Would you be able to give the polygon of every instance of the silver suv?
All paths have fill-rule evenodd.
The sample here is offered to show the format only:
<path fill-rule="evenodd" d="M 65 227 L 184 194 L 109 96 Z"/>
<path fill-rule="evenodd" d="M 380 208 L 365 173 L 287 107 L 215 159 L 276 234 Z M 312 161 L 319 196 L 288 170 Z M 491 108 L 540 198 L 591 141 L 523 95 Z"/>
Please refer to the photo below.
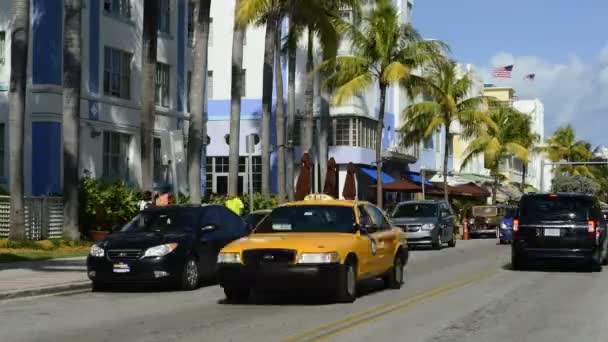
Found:
<path fill-rule="evenodd" d="M 413 245 L 420 245 L 429 244 L 435 249 L 441 249 L 446 241 L 449 247 L 455 247 L 456 241 L 455 232 L 455 216 L 448 201 L 410 201 L 399 203 L 392 212 L 391 217 L 393 224 L 401 228 L 407 235 L 408 244 Z"/>

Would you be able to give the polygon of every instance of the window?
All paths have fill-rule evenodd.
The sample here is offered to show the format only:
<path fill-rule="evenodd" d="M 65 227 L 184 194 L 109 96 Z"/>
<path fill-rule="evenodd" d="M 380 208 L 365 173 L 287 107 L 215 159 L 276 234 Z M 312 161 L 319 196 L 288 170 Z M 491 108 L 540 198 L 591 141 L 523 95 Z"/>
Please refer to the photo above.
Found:
<path fill-rule="evenodd" d="M 207 99 L 212 99 L 213 97 L 213 72 L 214 71 L 210 70 L 208 71 L 207 72 L 207 85 L 206 89 L 207 93 L 206 92 Z"/>
<path fill-rule="evenodd" d="M 261 192 L 262 176 L 262 165 L 261 157 L 259 156 L 256 156 L 252 157 L 252 168 L 253 188 L 254 192 Z"/>
<path fill-rule="evenodd" d="M 0 124 L 0 177 L 4 177 L 5 175 L 5 171 L 4 173 L 5 167 L 5 126 L 4 124 Z"/>
<path fill-rule="evenodd" d="M 163 183 L 164 179 L 163 178 L 163 170 L 161 150 L 161 139 L 159 138 L 154 138 L 153 148 L 154 160 L 154 181 L 158 183 Z"/>
<path fill-rule="evenodd" d="M 296 206 L 280 207 L 273 210 L 269 217 L 257 226 L 256 233 L 283 233 L 288 232 L 298 233 L 321 232 L 352 233 L 355 221 L 354 212 L 353 207 L 343 206 L 315 205 L 307 205 L 303 206 Z"/>
<path fill-rule="evenodd" d="M 377 226 L 379 230 L 383 230 L 386 228 L 387 224 L 384 215 L 381 210 L 374 206 L 368 205 L 366 208 L 373 221 L 373 224 Z"/>
<path fill-rule="evenodd" d="M 187 32 L 187 36 L 188 42 L 190 46 L 193 46 L 194 40 L 194 11 L 195 7 L 193 2 L 189 2 L 188 5 L 188 11 Z"/>
<path fill-rule="evenodd" d="M 453 155 L 454 141 L 455 136 L 453 134 L 449 134 L 448 137 L 448 155 L 451 156 Z"/>
<path fill-rule="evenodd" d="M 127 134 L 108 131 L 105 131 L 103 137 L 103 178 L 128 180 L 129 175 L 128 162 L 129 162 L 128 155 L 131 136 Z"/>
<path fill-rule="evenodd" d="M 170 26 L 171 21 L 170 0 L 158 0 L 159 11 L 158 15 L 157 27 L 158 25 L 158 31 L 162 33 L 169 34 L 171 33 Z"/>
<path fill-rule="evenodd" d="M 336 118 L 336 146 L 346 146 L 350 145 L 350 138 L 349 134 L 350 130 L 350 118 Z"/>
<path fill-rule="evenodd" d="M 209 47 L 212 46 L 213 42 L 213 31 L 214 33 L 213 26 L 213 18 L 209 18 L 209 30 L 208 41 L 208 45 Z"/>
<path fill-rule="evenodd" d="M 438 129 L 435 133 L 436 144 L 435 145 L 436 151 L 439 152 L 441 151 L 441 146 L 442 142 L 441 137 L 441 131 L 439 130 Z"/>
<path fill-rule="evenodd" d="M 104 52 L 104 93 L 105 95 L 128 99 L 130 98 L 130 78 L 132 54 L 116 49 L 108 47 L 105 47 Z"/>
<path fill-rule="evenodd" d="M 437 207 L 435 204 L 423 203 L 408 203 L 399 205 L 395 209 L 393 213 L 393 218 L 414 217 L 437 217 Z"/>
<path fill-rule="evenodd" d="M 156 68 L 156 90 L 155 94 L 156 98 L 156 105 L 161 106 L 166 108 L 169 107 L 170 97 L 170 66 L 166 64 L 162 63 L 157 63 Z"/>
<path fill-rule="evenodd" d="M 246 84 L 247 86 L 246 79 L 246 69 L 242 69 L 241 72 L 241 95 L 242 97 L 246 97 Z"/>
<path fill-rule="evenodd" d="M 423 148 L 426 149 L 433 149 L 434 147 L 434 135 L 430 135 L 430 136 L 424 139 L 423 144 Z"/>
<path fill-rule="evenodd" d="M 371 220 L 367 211 L 366 211 L 364 206 L 360 206 L 358 207 L 359 217 L 359 224 L 366 226 L 368 226 L 371 224 Z"/>
<path fill-rule="evenodd" d="M 6 32 L 4 31 L 0 31 L 0 65 L 3 65 L 5 62 L 5 58 L 6 40 Z"/>
<path fill-rule="evenodd" d="M 130 18 L 131 13 L 130 12 L 130 0 L 104 0 L 104 11 L 108 13 L 116 15 L 127 18 Z"/>
<path fill-rule="evenodd" d="M 207 194 L 211 193 L 213 190 L 213 157 L 207 157 L 206 160 L 206 185 L 205 189 Z"/>

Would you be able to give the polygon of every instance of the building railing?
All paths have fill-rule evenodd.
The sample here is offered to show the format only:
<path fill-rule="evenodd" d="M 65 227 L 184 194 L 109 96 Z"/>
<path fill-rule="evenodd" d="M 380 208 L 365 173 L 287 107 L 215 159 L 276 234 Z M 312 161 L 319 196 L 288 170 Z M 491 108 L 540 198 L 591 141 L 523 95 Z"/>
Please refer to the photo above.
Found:
<path fill-rule="evenodd" d="M 25 225 L 26 239 L 33 240 L 62 239 L 63 235 L 63 207 L 64 205 L 62 197 L 25 197 L 24 209 L 25 213 Z M 4 239 L 8 238 L 10 230 L 10 196 L 0 196 L 0 239 Z"/>

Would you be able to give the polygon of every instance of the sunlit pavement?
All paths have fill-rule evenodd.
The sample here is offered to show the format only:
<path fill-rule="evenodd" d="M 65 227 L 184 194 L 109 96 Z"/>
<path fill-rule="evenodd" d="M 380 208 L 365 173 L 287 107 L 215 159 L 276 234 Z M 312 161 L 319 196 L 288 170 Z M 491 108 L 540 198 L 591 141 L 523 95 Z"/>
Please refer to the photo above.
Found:
<path fill-rule="evenodd" d="M 531 271 L 515 272 L 510 269 L 510 247 L 496 244 L 495 240 L 458 241 L 457 248 L 445 248 L 439 251 L 425 249 L 413 251 L 407 269 L 407 282 L 401 290 L 382 290 L 382 282 L 370 282 L 362 286 L 360 298 L 353 304 L 334 304 L 321 296 L 255 296 L 251 305 L 230 305 L 223 302 L 223 290 L 217 286 L 209 286 L 193 292 L 178 292 L 137 289 L 100 293 L 85 292 L 1 302 L 0 318 L 3 341 L 308 341 L 315 340 L 350 341 L 606 341 L 605 328 L 608 324 L 605 308 L 608 304 L 608 269 L 602 273 L 577 272 L 576 267 L 538 268 Z"/>

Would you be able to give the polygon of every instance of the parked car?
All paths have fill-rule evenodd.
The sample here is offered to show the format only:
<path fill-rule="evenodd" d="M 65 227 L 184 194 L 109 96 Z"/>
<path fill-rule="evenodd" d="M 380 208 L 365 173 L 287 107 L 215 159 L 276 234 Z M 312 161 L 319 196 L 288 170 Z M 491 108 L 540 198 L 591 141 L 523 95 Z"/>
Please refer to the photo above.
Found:
<path fill-rule="evenodd" d="M 217 256 L 221 248 L 227 244 L 248 234 L 246 223 L 238 216 L 221 205 L 187 206 L 171 206 L 150 208 L 141 212 L 118 232 L 113 233 L 103 240 L 92 246 L 87 261 L 88 275 L 95 289 L 102 289 L 114 284 L 157 283 L 173 284 L 184 290 L 191 290 L 197 288 L 201 279 L 215 276 Z"/>
<path fill-rule="evenodd" d="M 503 211 L 501 207 L 494 205 L 487 205 L 483 206 L 474 206 L 471 211 L 472 216 L 469 221 L 468 230 L 470 238 L 499 237 L 499 233 L 503 219 L 502 215 Z"/>
<path fill-rule="evenodd" d="M 254 211 L 244 216 L 243 218 L 248 225 L 250 230 L 254 230 L 255 228 L 259 223 L 259 222 L 271 213 L 271 210 L 267 209 L 268 210 L 262 210 Z"/>
<path fill-rule="evenodd" d="M 518 208 L 515 206 L 506 206 L 500 205 L 496 207 L 498 208 L 499 224 L 496 228 L 496 236 L 500 244 L 504 244 L 512 242 L 512 230 L 513 222 L 517 216 Z"/>
<path fill-rule="evenodd" d="M 529 194 L 522 197 L 519 209 L 519 216 L 513 225 L 512 263 L 513 269 L 520 269 L 526 267 L 528 263 L 535 260 L 554 259 L 582 260 L 594 270 L 599 271 L 607 261 L 606 221 L 600 207 L 600 203 L 596 197 L 590 195 L 557 193 L 558 194 Z"/>
<path fill-rule="evenodd" d="M 224 247 L 218 257 L 218 278 L 228 300 L 243 301 L 247 299 L 251 290 L 281 292 L 287 291 L 330 292 L 338 302 L 353 302 L 357 295 L 357 284 L 364 279 L 383 278 L 388 288 L 401 288 L 403 281 L 403 270 L 408 260 L 408 252 L 405 234 L 399 229 L 392 226 L 382 211 L 375 206 L 364 202 L 326 199 L 312 199 L 286 204 L 274 209 L 271 214 L 261 221 L 253 233 Z"/>
<path fill-rule="evenodd" d="M 455 216 L 448 202 L 442 200 L 440 201 L 410 201 L 399 203 L 392 213 L 391 218 L 393 223 L 407 233 L 408 244 L 413 245 L 430 244 L 434 249 L 441 249 L 446 241 L 449 247 L 455 247 L 456 243 L 455 230 Z"/>

